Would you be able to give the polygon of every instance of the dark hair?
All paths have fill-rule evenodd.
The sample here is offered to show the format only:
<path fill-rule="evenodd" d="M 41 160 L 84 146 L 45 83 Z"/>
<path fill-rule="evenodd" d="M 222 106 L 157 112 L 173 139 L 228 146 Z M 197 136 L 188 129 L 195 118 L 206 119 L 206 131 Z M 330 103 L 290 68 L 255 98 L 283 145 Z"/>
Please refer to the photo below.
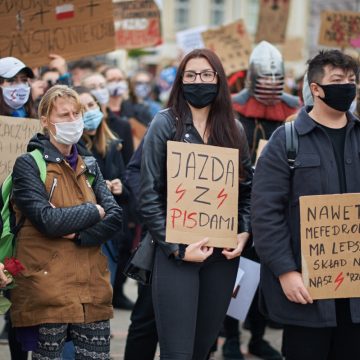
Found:
<path fill-rule="evenodd" d="M 183 73 L 189 60 L 196 58 L 202 58 L 206 59 L 217 74 L 218 80 L 218 92 L 216 97 L 211 106 L 206 126 L 208 130 L 209 136 L 208 142 L 210 145 L 221 146 L 240 149 L 240 137 L 239 130 L 237 127 L 232 106 L 231 98 L 224 69 L 219 58 L 215 53 L 208 49 L 195 49 L 186 55 L 181 62 L 178 68 L 171 92 L 169 98 L 168 107 L 170 107 L 176 118 L 176 129 L 175 140 L 180 140 L 183 134 L 184 129 L 185 119 L 191 115 L 190 109 L 183 95 L 182 80 Z"/>
<path fill-rule="evenodd" d="M 92 60 L 88 59 L 81 59 L 83 60 L 78 60 L 73 62 L 69 64 L 69 67 L 71 71 L 75 69 L 75 68 L 84 69 L 88 69 L 93 71 L 97 70 L 96 69 L 95 63 Z"/>
<path fill-rule="evenodd" d="M 321 50 L 318 55 L 308 61 L 308 81 L 309 85 L 315 82 L 321 82 L 325 74 L 324 70 L 325 66 L 329 65 L 334 68 L 338 68 L 342 69 L 346 71 L 353 71 L 356 77 L 357 82 L 359 78 L 359 63 L 355 59 L 348 55 L 343 53 L 338 50 Z"/>

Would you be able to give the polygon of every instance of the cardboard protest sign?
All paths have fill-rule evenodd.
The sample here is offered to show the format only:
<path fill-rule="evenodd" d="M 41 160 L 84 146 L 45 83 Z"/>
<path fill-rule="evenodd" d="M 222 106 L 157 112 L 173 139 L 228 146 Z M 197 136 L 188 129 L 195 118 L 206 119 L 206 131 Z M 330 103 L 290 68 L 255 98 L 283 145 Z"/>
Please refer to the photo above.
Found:
<path fill-rule="evenodd" d="M 254 297 L 256 291 L 258 287 L 260 279 L 260 264 L 258 263 L 243 257 L 240 257 L 240 262 L 234 289 L 229 307 L 227 311 L 227 315 L 239 320 L 244 321 L 246 317 Z"/>
<path fill-rule="evenodd" d="M 0 116 L 0 184 L 2 184 L 5 179 L 12 171 L 13 166 L 17 157 L 27 151 L 27 145 L 32 136 L 41 131 L 42 128 L 39 120 L 35 119 L 13 118 L 15 117 Z"/>
<path fill-rule="evenodd" d="M 302 60 L 303 56 L 304 42 L 303 38 L 297 37 L 293 38 L 286 39 L 284 44 L 283 45 L 282 50 L 282 54 L 285 61 L 297 61 Z"/>
<path fill-rule="evenodd" d="M 67 60 L 73 60 L 86 56 L 109 52 L 115 49 L 114 30 L 112 0 L 82 0 L 62 2 L 57 1 L 26 1 L 8 0 L 0 2 L 0 17 L 1 21 L 0 36 L 0 57 L 13 56 L 19 58 L 28 66 L 33 67 L 47 64 L 49 60 L 48 55 L 52 53 L 59 54 Z"/>
<path fill-rule="evenodd" d="M 166 242 L 189 244 L 196 242 L 208 237 L 210 246 L 229 248 L 235 248 L 237 243 L 238 185 L 238 150 L 213 146 L 168 141 L 167 146 L 167 203 L 166 226 Z"/>
<path fill-rule="evenodd" d="M 265 40 L 271 43 L 282 43 L 285 41 L 286 31 L 289 14 L 290 0 L 261 0 L 259 5 L 260 11 L 259 15 L 256 35 L 255 42 L 259 42 Z"/>
<path fill-rule="evenodd" d="M 114 4 L 114 12 L 116 44 L 117 48 L 128 49 L 140 48 L 158 45 L 162 43 L 161 34 L 161 29 L 160 12 L 155 2 L 147 0 L 138 0 L 136 1 L 123 1 Z"/>
<path fill-rule="evenodd" d="M 338 194 L 334 195 L 328 195 L 306 196 L 300 197 L 301 237 L 302 269 L 302 274 L 304 281 L 313 299 L 326 299 L 360 297 L 360 194 Z"/>
<path fill-rule="evenodd" d="M 186 54 L 195 49 L 199 48 L 203 48 L 205 47 L 201 33 L 207 30 L 207 26 L 203 25 L 197 27 L 181 31 L 176 32 L 176 42 L 178 47 Z"/>
<path fill-rule="evenodd" d="M 251 51 L 251 41 L 244 24 L 243 20 L 239 20 L 228 25 L 206 31 L 202 33 L 202 36 L 206 47 L 214 51 L 220 58 L 224 67 L 226 75 L 229 75 L 237 71 L 248 69 L 248 62 Z"/>
<path fill-rule="evenodd" d="M 360 48 L 360 12 L 340 11 L 325 11 L 321 13 L 321 24 L 318 43 L 322 45 L 333 47 L 353 47 Z"/>

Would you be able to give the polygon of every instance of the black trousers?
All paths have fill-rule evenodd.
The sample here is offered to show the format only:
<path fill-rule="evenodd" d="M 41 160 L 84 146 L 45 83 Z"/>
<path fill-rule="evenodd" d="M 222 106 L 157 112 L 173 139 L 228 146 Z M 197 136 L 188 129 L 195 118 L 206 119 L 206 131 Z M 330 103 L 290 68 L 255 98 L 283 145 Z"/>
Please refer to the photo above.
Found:
<path fill-rule="evenodd" d="M 153 360 L 155 355 L 158 339 L 152 300 L 152 291 L 151 286 L 145 286 L 138 283 L 138 297 L 137 299 L 131 315 L 131 323 L 129 327 L 128 334 L 126 342 L 124 360 Z"/>
<path fill-rule="evenodd" d="M 232 294 L 238 268 L 239 258 L 228 260 L 221 254 L 221 249 L 215 249 L 213 254 L 203 263 L 178 262 L 167 257 L 159 247 L 156 250 L 152 288 L 153 292 L 153 301 L 160 346 L 160 359 L 179 360 L 205 360 L 221 328 Z"/>
<path fill-rule="evenodd" d="M 287 360 L 355 360 L 360 359 L 360 324 L 353 324 L 351 321 L 349 306 L 347 299 L 336 300 L 337 327 L 321 328 L 312 328 L 306 327 L 285 325 L 283 335 L 283 354 Z"/>

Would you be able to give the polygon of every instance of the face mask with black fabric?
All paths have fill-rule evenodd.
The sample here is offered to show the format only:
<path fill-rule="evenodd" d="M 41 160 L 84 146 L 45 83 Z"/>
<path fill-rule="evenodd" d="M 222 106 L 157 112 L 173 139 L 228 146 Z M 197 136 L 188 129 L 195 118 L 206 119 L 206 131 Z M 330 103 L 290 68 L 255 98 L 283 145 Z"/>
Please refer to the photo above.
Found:
<path fill-rule="evenodd" d="M 189 103 L 194 107 L 200 109 L 205 107 L 209 105 L 213 102 L 217 95 L 218 91 L 218 85 L 211 83 L 198 83 L 194 84 L 182 84 L 183 89 L 183 93 L 186 100 Z"/>
<path fill-rule="evenodd" d="M 323 85 L 318 83 L 316 84 L 324 90 L 325 97 L 319 97 L 323 102 L 333 109 L 341 112 L 345 112 L 349 110 L 352 103 L 356 95 L 356 86 L 354 83 L 338 84 L 333 84 Z"/>
<path fill-rule="evenodd" d="M 99 108 L 91 110 L 85 112 L 83 117 L 84 125 L 85 130 L 96 130 L 100 124 L 102 120 L 103 116 L 103 114 Z"/>

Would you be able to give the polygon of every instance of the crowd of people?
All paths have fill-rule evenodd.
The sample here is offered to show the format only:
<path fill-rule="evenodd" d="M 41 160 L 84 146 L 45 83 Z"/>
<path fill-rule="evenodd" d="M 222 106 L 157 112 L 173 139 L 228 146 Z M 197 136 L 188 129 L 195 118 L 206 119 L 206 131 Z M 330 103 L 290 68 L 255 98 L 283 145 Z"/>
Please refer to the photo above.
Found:
<path fill-rule="evenodd" d="M 61 56 L 52 53 L 47 67 L 31 69 L 19 59 L 10 56 L 0 59 L 0 115 L 39 119 L 43 131 L 30 139 L 26 153 L 17 158 L 12 172 L 13 188 L 11 197 L 13 224 L 21 224 L 16 233 L 14 255 L 26 268 L 16 278 L 17 286 L 6 292 L 12 303 L 3 333 L 8 338 L 12 360 L 27 359 L 30 350 L 34 359 L 110 359 L 110 322 L 114 308 L 132 311 L 124 356 L 124 360 L 153 360 L 159 343 L 161 360 L 210 360 L 217 347 L 217 336 L 225 336 L 222 352 L 226 360 L 245 359 L 240 349 L 240 322 L 226 315 L 232 294 L 241 255 L 261 263 L 261 280 L 244 325 L 251 333 L 248 351 L 264 360 L 336 360 L 360 358 L 360 298 L 313 300 L 303 282 L 300 243 L 299 196 L 360 192 L 356 175 L 359 171 L 360 123 L 357 117 L 356 95 L 359 72 L 358 61 L 338 50 L 321 51 L 309 61 L 303 86 L 296 95 L 284 92 L 287 84 L 281 52 L 264 40 L 255 47 L 250 57 L 248 69 L 227 77 L 219 57 L 209 49 L 196 49 L 185 55 L 178 65 L 164 68 L 155 76 L 143 68 L 129 75 L 113 65 L 97 64 L 90 60 L 82 60 L 67 64 Z M 166 243 L 166 148 L 168 140 L 239 149 L 239 191 L 238 206 L 237 246 L 233 249 L 209 247 L 209 236 L 190 245 Z M 151 238 L 153 263 L 150 285 L 138 284 L 138 296 L 134 304 L 124 292 L 125 270 L 137 245 L 146 237 Z M 284 126 L 285 121 L 294 121 L 299 143 L 293 166 L 289 165 Z M 263 338 L 268 324 L 283 329 L 283 344 L 281 353 Z M 134 142 L 131 121 L 135 121 L 147 130 L 140 144 Z M 3 289 L 9 282 L 0 263 L 0 285 Z M 270 140 L 262 153 L 257 153 L 259 139 Z M 45 177 L 39 167 L 39 161 L 46 167 Z M 40 154 L 40 160 L 34 161 L 34 153 Z"/>

